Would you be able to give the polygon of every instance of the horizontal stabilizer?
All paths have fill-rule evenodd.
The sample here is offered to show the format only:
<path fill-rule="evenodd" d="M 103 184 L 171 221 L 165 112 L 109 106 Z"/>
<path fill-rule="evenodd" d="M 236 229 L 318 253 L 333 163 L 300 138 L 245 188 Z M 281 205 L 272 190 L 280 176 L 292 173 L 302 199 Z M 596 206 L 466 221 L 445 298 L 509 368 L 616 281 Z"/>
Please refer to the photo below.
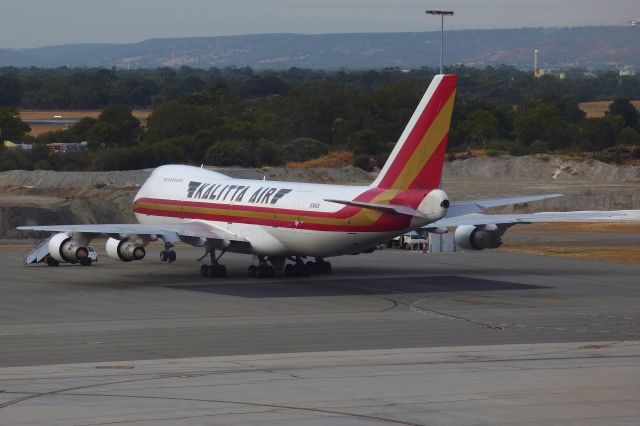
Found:
<path fill-rule="evenodd" d="M 420 217 L 424 218 L 425 216 L 416 210 L 408 206 L 403 205 L 391 204 L 382 204 L 372 203 L 357 201 L 353 201 L 329 199 L 325 199 L 324 201 L 346 205 L 356 207 L 364 208 L 373 210 L 380 211 L 387 213 L 404 215 L 414 217 Z"/>

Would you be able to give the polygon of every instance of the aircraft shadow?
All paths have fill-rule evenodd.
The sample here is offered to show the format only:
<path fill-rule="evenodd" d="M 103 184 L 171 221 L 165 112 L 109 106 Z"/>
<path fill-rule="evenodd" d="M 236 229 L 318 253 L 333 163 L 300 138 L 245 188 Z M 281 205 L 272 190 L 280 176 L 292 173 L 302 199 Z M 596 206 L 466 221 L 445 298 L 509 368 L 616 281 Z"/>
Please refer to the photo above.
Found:
<path fill-rule="evenodd" d="M 537 290 L 550 288 L 545 286 L 534 285 L 450 275 L 428 276 L 388 278 L 347 279 L 303 281 L 268 281 L 258 280 L 254 283 L 221 283 L 197 285 L 168 286 L 170 288 L 214 294 L 250 298 L 321 297 L 357 295 L 404 294 L 418 294 L 464 292 L 476 292 L 526 290 Z"/>

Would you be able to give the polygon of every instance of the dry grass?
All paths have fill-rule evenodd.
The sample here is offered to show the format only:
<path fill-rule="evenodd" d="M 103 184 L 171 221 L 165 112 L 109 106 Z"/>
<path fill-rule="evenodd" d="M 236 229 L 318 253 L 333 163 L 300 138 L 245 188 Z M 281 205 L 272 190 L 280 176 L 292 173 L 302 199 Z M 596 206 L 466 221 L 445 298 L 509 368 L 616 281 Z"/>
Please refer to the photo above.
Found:
<path fill-rule="evenodd" d="M 37 136 L 44 133 L 52 131 L 62 130 L 66 128 L 67 126 L 63 124 L 54 124 L 36 125 L 30 124 L 31 130 L 28 134 L 32 136 Z"/>
<path fill-rule="evenodd" d="M 331 168 L 347 166 L 353 163 L 353 153 L 344 151 L 335 151 L 321 157 L 304 162 L 293 162 L 286 165 L 287 168 L 304 169 L 322 167 Z"/>
<path fill-rule="evenodd" d="M 63 119 L 80 119 L 86 117 L 96 118 L 101 114 L 102 110 L 20 110 L 21 119 L 26 120 L 50 120 L 54 119 L 54 116 L 59 116 Z M 64 124 L 33 124 L 29 133 L 30 135 L 35 136 L 51 131 L 62 130 L 68 126 Z M 147 120 L 152 111 L 150 110 L 133 110 L 132 113 L 135 117 L 143 122 Z"/>
<path fill-rule="evenodd" d="M 96 118 L 101 114 L 102 110 L 20 110 L 20 115 L 23 120 L 33 120 L 54 119 L 54 116 L 60 116 L 64 119 L 80 119 L 86 117 Z M 147 119 L 152 111 L 150 110 L 133 110 L 134 117 L 141 119 Z"/>
<path fill-rule="evenodd" d="M 615 246 L 595 247 L 573 246 L 521 246 L 513 244 L 506 244 L 499 250 L 513 252 L 518 252 L 544 255 L 566 257 L 578 259 L 586 259 L 625 264 L 640 264 L 640 246 Z"/>
<path fill-rule="evenodd" d="M 606 111 L 608 111 L 609 107 L 612 102 L 611 100 L 607 101 L 602 101 L 584 102 L 578 104 L 579 108 L 586 113 L 587 118 L 595 118 L 604 117 Z M 636 109 L 640 110 L 640 100 L 633 100 L 632 103 Z"/>
<path fill-rule="evenodd" d="M 544 223 L 532 224 L 516 228 L 518 233 L 533 233 L 556 232 L 596 233 L 640 233 L 640 223 L 604 222 L 592 222 L 588 223 L 576 222 L 567 222 L 565 223 Z"/>

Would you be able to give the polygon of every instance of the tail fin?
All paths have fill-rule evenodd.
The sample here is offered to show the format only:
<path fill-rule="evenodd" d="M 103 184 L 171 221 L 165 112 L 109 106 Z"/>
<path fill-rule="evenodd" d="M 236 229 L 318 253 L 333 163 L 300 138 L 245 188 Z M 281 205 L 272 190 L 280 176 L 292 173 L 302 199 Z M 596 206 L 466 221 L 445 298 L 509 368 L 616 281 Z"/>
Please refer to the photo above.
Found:
<path fill-rule="evenodd" d="M 432 81 L 405 129 L 377 178 L 371 186 L 387 189 L 438 188 L 440 184 L 456 89 L 456 75 L 436 75 Z"/>

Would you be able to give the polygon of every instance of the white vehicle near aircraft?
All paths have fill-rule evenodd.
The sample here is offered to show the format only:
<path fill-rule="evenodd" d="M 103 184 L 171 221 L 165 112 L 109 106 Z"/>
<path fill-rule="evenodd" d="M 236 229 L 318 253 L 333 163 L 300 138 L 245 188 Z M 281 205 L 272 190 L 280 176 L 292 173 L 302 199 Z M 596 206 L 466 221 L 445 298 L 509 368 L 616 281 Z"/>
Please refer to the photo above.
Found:
<path fill-rule="evenodd" d="M 634 27 L 640 27 L 640 18 L 635 18 L 628 22 Z"/>
<path fill-rule="evenodd" d="M 21 226 L 20 230 L 57 232 L 48 241 L 48 252 L 52 266 L 65 262 L 86 264 L 87 246 L 96 235 L 107 234 L 106 252 L 110 258 L 127 262 L 145 258 L 145 245 L 152 241 L 163 240 L 166 248 L 161 258 L 170 262 L 177 258 L 172 243 L 179 241 L 206 249 L 199 261 L 209 256 L 211 264 L 200 267 L 202 276 L 224 277 L 227 269 L 219 261 L 226 252 L 244 253 L 257 256 L 258 264 L 249 266 L 249 276 L 270 277 L 278 270 L 292 276 L 331 272 L 331 265 L 325 258 L 373 251 L 376 246 L 405 233 L 426 226 L 430 232 L 446 232 L 446 227 L 456 226 L 462 246 L 490 248 L 496 245 L 500 228 L 487 221 L 470 222 L 471 216 L 491 207 L 548 199 L 558 194 L 457 202 L 452 202 L 440 187 L 441 177 L 456 89 L 456 75 L 436 75 L 431 83 L 377 178 L 368 186 L 333 185 L 238 179 L 202 168 L 180 165 L 169 165 L 156 168 L 134 198 L 133 209 L 139 224 L 56 225 L 44 226 Z M 614 212 L 577 212 L 578 217 L 605 219 L 620 216 Z"/>

